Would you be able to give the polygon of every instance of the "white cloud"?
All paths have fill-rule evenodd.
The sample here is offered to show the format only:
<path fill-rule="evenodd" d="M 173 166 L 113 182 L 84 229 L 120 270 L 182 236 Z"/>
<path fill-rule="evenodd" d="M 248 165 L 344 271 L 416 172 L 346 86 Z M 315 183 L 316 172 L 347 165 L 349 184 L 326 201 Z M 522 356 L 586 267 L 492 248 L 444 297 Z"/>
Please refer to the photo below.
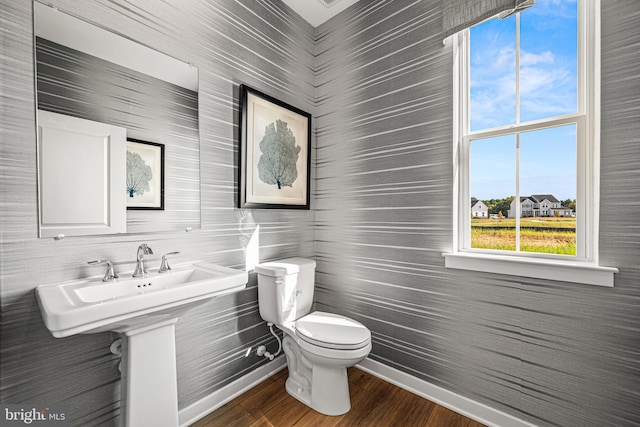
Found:
<path fill-rule="evenodd" d="M 514 48 L 510 47 L 504 47 L 499 50 L 496 58 L 492 64 L 492 69 L 503 69 L 506 67 L 510 68 L 515 65 L 515 61 L 516 53 Z"/>
<path fill-rule="evenodd" d="M 534 7 L 527 9 L 525 13 L 528 15 L 535 15 L 548 17 L 575 18 L 575 12 L 577 0 L 536 0 Z"/>
<path fill-rule="evenodd" d="M 576 106 L 576 75 L 565 68 L 560 66 L 549 67 L 537 66 L 522 67 L 520 84 L 521 98 L 521 109 L 524 121 L 536 118 L 548 117 L 553 115 L 564 114 L 575 112 Z"/>
<path fill-rule="evenodd" d="M 550 51 L 545 51 L 538 54 L 524 51 L 522 49 L 520 59 L 520 63 L 521 67 L 524 66 L 533 65 L 543 63 L 551 64 L 555 62 L 554 54 Z"/>
<path fill-rule="evenodd" d="M 521 68 L 520 79 L 520 91 L 523 96 L 535 96 L 536 94 L 546 96 L 550 95 L 550 90 L 554 88 L 565 91 L 564 86 L 569 83 L 570 72 L 563 68 L 545 68 L 530 66 Z"/>

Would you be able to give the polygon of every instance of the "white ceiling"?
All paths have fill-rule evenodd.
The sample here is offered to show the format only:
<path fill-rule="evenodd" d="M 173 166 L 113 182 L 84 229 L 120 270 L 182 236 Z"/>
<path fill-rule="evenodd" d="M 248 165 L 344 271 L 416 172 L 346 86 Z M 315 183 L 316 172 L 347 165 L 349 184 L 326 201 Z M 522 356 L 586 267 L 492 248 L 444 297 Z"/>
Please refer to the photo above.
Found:
<path fill-rule="evenodd" d="M 283 2 L 291 8 L 314 27 L 317 27 L 355 3 L 360 0 L 334 0 L 330 7 L 327 7 L 322 0 L 283 0 Z"/>

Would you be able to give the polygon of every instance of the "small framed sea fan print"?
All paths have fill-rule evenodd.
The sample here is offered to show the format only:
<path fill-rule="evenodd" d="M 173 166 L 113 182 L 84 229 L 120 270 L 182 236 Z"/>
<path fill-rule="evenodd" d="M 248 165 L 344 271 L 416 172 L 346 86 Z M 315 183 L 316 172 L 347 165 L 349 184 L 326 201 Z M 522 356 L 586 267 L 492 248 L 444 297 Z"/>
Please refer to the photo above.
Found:
<path fill-rule="evenodd" d="M 240 139 L 238 201 L 238 208 L 273 208 L 310 209 L 310 165 L 311 143 L 311 115 L 301 110 L 245 85 L 240 85 Z"/>
<path fill-rule="evenodd" d="M 126 203 L 127 209 L 132 210 L 148 209 L 153 210 L 164 210 L 164 145 L 156 143 L 129 138 L 127 138 L 126 155 Z"/>

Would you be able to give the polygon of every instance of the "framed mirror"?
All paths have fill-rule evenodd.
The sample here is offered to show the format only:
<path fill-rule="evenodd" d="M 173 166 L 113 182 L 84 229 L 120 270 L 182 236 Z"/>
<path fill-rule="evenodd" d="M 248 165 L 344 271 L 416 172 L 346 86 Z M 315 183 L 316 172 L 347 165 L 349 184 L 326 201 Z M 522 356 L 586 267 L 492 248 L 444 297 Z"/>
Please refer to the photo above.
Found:
<path fill-rule="evenodd" d="M 199 150 L 198 71 L 194 65 L 176 59 L 117 34 L 36 1 L 34 5 L 34 21 L 38 123 L 39 237 L 148 232 L 200 228 L 200 173 Z M 144 147 L 160 147 L 161 157 L 155 155 Z M 149 202 L 155 209 L 131 209 Z M 125 140 L 138 142 L 134 149 Z"/>

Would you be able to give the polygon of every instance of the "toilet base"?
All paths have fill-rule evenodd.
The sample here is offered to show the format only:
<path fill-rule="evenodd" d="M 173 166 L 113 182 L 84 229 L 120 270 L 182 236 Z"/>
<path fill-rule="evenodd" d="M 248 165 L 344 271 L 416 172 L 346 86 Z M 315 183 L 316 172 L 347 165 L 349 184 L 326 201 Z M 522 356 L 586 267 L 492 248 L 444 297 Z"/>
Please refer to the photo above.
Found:
<path fill-rule="evenodd" d="M 289 376 L 286 382 L 286 389 L 289 394 L 311 408 L 324 415 L 335 416 L 347 413 L 350 409 L 350 400 L 348 380 L 346 367 L 328 366 L 322 366 L 312 362 L 306 357 L 302 350 L 289 336 L 285 336 L 283 345 L 287 360 Z"/>
<path fill-rule="evenodd" d="M 290 395 L 316 411 L 322 414 L 330 416 L 336 416 L 346 414 L 350 409 L 350 399 L 346 369 L 325 369 L 314 367 L 314 378 L 313 388 L 309 390 L 298 386 L 294 380 L 290 377 L 286 380 L 286 390 Z"/>

